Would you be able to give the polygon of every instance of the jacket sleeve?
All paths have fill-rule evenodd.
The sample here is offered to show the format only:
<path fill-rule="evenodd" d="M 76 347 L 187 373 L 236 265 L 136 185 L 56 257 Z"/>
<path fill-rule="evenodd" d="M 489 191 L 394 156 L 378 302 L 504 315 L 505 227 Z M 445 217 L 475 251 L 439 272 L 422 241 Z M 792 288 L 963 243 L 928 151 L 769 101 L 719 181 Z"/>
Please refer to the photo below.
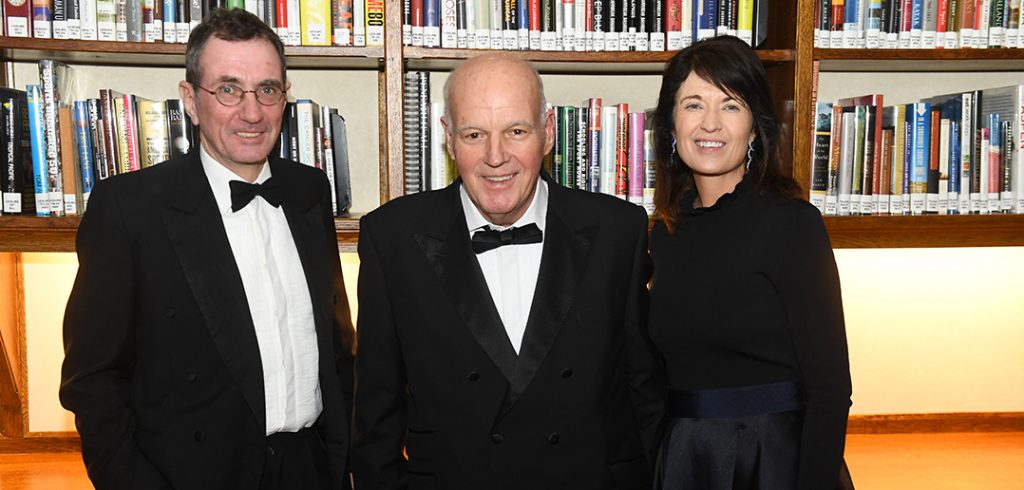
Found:
<path fill-rule="evenodd" d="M 168 482 L 140 451 L 134 439 L 137 421 L 129 404 L 136 357 L 133 285 L 134 271 L 132 246 L 112 188 L 106 183 L 101 183 L 93 190 L 88 209 L 81 222 L 76 240 L 79 268 L 65 312 L 63 334 L 65 353 L 59 396 L 63 406 L 74 413 L 77 428 L 81 438 L 83 458 L 90 478 L 97 489 L 170 488 Z"/>
<path fill-rule="evenodd" d="M 398 339 L 391 298 L 370 220 L 365 217 L 361 220 L 358 246 L 360 261 L 359 281 L 358 352 L 356 359 L 356 377 L 353 452 L 353 467 L 356 488 L 381 490 L 405 488 L 406 462 L 402 452 L 407 425 L 406 384 L 405 368 Z"/>
<path fill-rule="evenodd" d="M 632 400 L 636 411 L 642 439 L 649 464 L 653 469 L 660 440 L 666 390 L 666 377 L 664 367 L 649 335 L 647 318 L 648 314 L 648 283 L 653 269 L 648 251 L 647 215 L 642 208 L 637 207 L 636 220 L 630 224 L 636 238 L 632 256 L 632 264 L 626 313 L 627 355 Z"/>
<path fill-rule="evenodd" d="M 332 194 L 330 184 L 323 176 L 320 180 L 324 228 L 325 232 L 324 242 L 330 270 L 332 296 L 331 301 L 334 362 L 340 385 L 346 421 L 350 421 L 354 395 L 354 363 L 356 334 L 353 326 L 350 307 L 342 273 L 333 213 L 331 211 Z M 346 489 L 350 487 L 348 458 L 350 426 L 339 430 L 331 430 L 331 434 L 338 434 L 338 439 L 327 441 L 328 451 L 333 461 L 331 467 L 333 479 Z"/>
<path fill-rule="evenodd" d="M 846 424 L 852 393 L 839 275 L 825 227 L 817 210 L 806 204 L 797 210 L 786 209 L 786 215 L 781 217 L 777 232 L 783 235 L 782 248 L 775 253 L 778 258 L 773 280 L 786 310 L 787 321 L 802 377 L 805 399 L 805 406 L 798 471 L 798 489 L 835 489 L 844 451 Z"/>

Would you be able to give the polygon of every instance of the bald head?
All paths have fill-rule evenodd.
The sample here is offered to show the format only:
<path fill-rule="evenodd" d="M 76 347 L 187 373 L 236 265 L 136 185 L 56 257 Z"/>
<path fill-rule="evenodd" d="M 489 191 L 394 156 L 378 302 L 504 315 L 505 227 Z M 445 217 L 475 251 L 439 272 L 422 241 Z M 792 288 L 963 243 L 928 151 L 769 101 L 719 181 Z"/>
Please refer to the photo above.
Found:
<path fill-rule="evenodd" d="M 467 90 L 479 91 L 500 90 L 508 86 L 511 81 L 521 85 L 522 93 L 532 98 L 538 110 L 536 117 L 540 118 L 547 110 L 542 81 L 535 69 L 527 62 L 506 54 L 490 53 L 473 57 L 462 63 L 450 74 L 444 86 L 445 120 L 451 122 L 453 112 L 452 107 L 458 103 L 456 95 Z"/>

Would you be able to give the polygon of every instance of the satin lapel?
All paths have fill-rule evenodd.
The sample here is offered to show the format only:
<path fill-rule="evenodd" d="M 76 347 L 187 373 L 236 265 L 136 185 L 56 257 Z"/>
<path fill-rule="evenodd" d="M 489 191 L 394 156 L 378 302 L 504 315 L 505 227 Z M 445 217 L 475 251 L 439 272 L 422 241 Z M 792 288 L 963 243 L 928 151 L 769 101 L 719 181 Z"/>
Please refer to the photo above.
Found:
<path fill-rule="evenodd" d="M 536 288 L 520 352 L 519 361 L 501 412 L 502 417 L 513 407 L 532 380 L 548 353 L 561 327 L 566 321 L 587 266 L 593 244 L 600 227 L 596 224 L 576 229 L 571 228 L 556 210 L 564 209 L 564 189 L 556 188 L 557 184 L 549 183 L 549 203 L 542 256 Z"/>
<path fill-rule="evenodd" d="M 262 366 L 253 323 L 239 272 L 221 218 L 198 156 L 195 150 L 184 161 L 172 163 L 182 165 L 175 191 L 175 199 L 172 205 L 161 209 L 162 217 L 169 239 L 215 344 L 226 366 L 238 385 L 261 427 L 265 425 L 265 408 Z"/>
<path fill-rule="evenodd" d="M 490 294 L 484 277 L 470 245 L 469 236 L 459 198 L 458 184 L 453 184 L 448 190 L 449 221 L 440 228 L 447 231 L 445 238 L 437 238 L 422 234 L 414 234 L 416 240 L 442 285 L 445 292 L 460 314 L 467 327 L 480 345 L 507 379 L 511 380 L 514 375 L 517 357 Z"/>
<path fill-rule="evenodd" d="M 301 183 L 296 181 L 295 176 L 287 167 L 286 163 L 271 159 L 271 171 L 274 178 L 279 178 L 284 192 L 282 207 L 290 229 L 303 270 L 312 304 L 322 375 L 330 375 L 324 370 L 325 361 L 334 361 L 324 356 L 334 352 L 331 347 L 332 335 L 330 330 L 333 326 L 332 318 L 333 312 L 328 310 L 329 305 L 319 298 L 331 297 L 330 268 L 322 248 L 326 232 L 322 219 L 322 203 L 316 200 L 318 193 L 313 189 L 303 189 Z"/>

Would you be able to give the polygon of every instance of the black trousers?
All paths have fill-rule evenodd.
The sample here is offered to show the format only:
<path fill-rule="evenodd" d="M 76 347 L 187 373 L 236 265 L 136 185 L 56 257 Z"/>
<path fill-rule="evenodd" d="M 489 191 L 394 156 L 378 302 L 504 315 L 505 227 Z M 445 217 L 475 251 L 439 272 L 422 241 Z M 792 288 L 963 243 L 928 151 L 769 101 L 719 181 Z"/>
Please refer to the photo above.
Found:
<path fill-rule="evenodd" d="M 342 486 L 338 483 L 332 482 L 327 457 L 326 448 L 316 428 L 307 428 L 294 433 L 276 433 L 267 437 L 266 442 L 267 457 L 260 486 L 260 490 L 288 490 L 292 489 L 313 490 L 328 490 Z"/>

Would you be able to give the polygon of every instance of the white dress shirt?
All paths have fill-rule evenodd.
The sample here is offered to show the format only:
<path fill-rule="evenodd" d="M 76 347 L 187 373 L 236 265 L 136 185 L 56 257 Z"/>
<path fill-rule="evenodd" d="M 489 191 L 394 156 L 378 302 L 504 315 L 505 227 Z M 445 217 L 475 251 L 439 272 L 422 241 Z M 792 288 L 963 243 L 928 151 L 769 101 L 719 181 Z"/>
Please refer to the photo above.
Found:
<path fill-rule="evenodd" d="M 310 292 L 290 228 L 282 208 L 272 206 L 259 195 L 237 212 L 232 212 L 229 180 L 245 181 L 217 162 L 201 147 L 201 161 L 215 198 L 241 278 L 255 330 L 263 372 L 267 436 L 279 432 L 294 432 L 314 424 L 322 409 L 318 364 L 319 355 Z M 270 166 L 265 163 L 255 183 L 262 183 L 271 177 Z"/>
<path fill-rule="evenodd" d="M 489 291 L 513 348 L 519 353 L 533 301 L 543 249 L 543 242 L 534 244 L 506 245 L 476 255 L 486 281 Z M 539 178 L 533 200 L 524 215 L 511 226 L 518 227 L 535 223 L 542 232 L 545 230 L 548 199 L 547 183 Z M 487 221 L 472 202 L 463 186 L 460 190 L 462 204 L 470 236 L 476 231 L 488 226 L 492 229 L 503 230 L 510 228 L 494 225 Z"/>

